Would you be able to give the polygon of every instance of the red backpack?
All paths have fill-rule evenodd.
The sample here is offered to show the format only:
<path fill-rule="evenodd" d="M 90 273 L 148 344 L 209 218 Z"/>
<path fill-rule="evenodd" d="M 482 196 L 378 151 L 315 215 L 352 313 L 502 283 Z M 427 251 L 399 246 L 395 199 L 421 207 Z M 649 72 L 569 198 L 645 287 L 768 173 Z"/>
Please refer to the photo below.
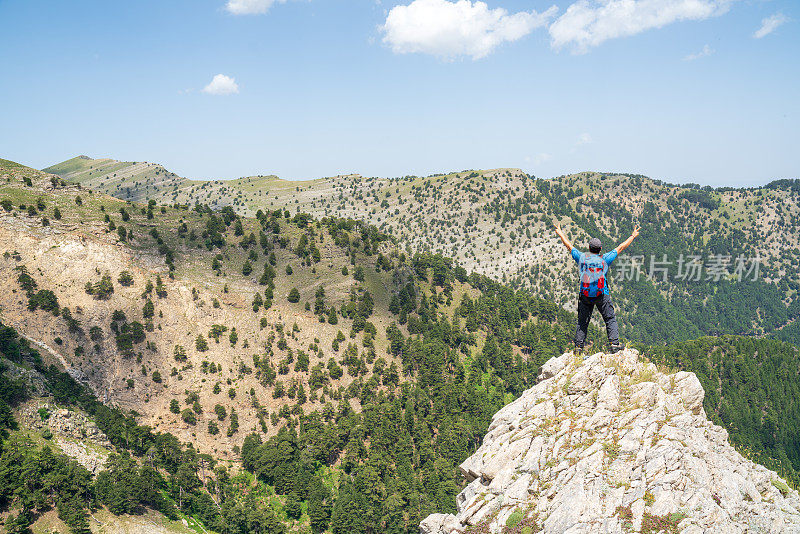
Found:
<path fill-rule="evenodd" d="M 581 281 L 579 290 L 581 295 L 592 298 L 604 293 L 606 282 L 605 278 L 608 269 L 608 265 L 600 255 L 592 254 L 582 253 L 579 262 L 580 277 Z"/>

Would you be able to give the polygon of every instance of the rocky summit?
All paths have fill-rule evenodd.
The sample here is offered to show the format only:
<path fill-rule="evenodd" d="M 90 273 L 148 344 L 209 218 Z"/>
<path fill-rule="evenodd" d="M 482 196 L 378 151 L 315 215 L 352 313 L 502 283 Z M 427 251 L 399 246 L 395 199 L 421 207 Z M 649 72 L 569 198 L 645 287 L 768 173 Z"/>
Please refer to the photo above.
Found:
<path fill-rule="evenodd" d="M 703 407 L 704 391 L 695 374 L 659 368 L 631 348 L 615 354 L 598 353 L 584 359 L 569 352 L 544 364 L 537 385 L 496 413 L 480 448 L 460 466 L 469 483 L 457 497 L 457 515 L 433 514 L 420 523 L 422 534 L 487 533 L 567 533 L 678 532 L 683 533 L 800 532 L 800 497 L 777 474 L 745 458 L 729 444 L 727 431 L 709 421 Z"/>

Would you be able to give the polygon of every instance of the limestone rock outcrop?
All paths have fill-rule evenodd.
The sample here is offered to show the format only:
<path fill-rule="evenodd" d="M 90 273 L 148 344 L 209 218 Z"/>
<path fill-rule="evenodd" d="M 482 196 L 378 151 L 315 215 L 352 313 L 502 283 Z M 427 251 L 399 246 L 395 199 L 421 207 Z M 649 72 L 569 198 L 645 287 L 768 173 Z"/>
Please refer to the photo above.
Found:
<path fill-rule="evenodd" d="M 777 474 L 743 457 L 729 444 L 727 431 L 709 421 L 703 409 L 704 390 L 694 373 L 680 372 L 668 374 L 629 348 L 615 354 L 596 353 L 585 360 L 570 353 L 548 361 L 541 370 L 539 383 L 495 415 L 480 448 L 460 466 L 469 483 L 457 497 L 457 515 L 433 514 L 421 523 L 422 534 L 451 534 L 471 532 L 527 534 L 537 532 L 577 534 L 639 532 L 723 533 L 772 532 L 800 533 L 800 497 Z"/>
<path fill-rule="evenodd" d="M 58 407 L 47 400 L 39 399 L 34 399 L 23 404 L 18 411 L 18 416 L 27 428 L 50 432 L 53 442 L 61 452 L 72 458 L 95 474 L 105 468 L 106 459 L 113 450 L 113 446 L 104 433 L 83 413 Z"/>

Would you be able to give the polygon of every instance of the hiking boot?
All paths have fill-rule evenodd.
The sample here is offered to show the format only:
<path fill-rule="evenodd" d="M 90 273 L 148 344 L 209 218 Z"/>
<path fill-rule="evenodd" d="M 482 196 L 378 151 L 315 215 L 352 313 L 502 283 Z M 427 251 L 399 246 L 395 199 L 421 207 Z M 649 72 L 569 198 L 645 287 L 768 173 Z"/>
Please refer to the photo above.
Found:
<path fill-rule="evenodd" d="M 622 346 L 618 343 L 612 343 L 610 347 L 610 353 L 613 354 L 614 354 L 622 350 Z"/>

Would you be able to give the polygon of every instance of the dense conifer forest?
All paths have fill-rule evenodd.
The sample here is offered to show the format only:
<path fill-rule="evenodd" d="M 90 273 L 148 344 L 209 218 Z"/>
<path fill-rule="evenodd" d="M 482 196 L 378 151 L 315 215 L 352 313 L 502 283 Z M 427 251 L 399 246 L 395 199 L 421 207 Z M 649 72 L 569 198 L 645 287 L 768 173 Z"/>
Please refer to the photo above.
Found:
<path fill-rule="evenodd" d="M 797 435 L 800 424 L 800 351 L 796 345 L 774 340 L 728 335 L 720 337 L 706 337 L 662 347 L 641 347 L 655 362 L 695 373 L 705 389 L 704 407 L 711 420 L 727 429 L 732 442 L 747 455 L 777 472 L 796 486 L 800 485 L 800 440 Z"/>

